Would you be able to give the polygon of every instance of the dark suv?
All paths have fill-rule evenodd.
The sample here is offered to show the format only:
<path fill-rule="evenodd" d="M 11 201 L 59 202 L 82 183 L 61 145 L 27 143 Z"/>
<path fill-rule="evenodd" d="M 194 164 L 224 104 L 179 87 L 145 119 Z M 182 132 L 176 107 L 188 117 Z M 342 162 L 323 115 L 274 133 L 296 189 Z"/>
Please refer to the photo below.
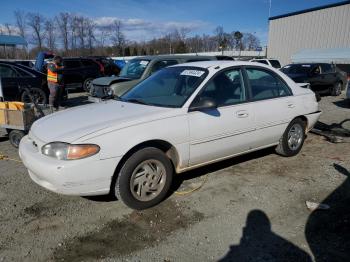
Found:
<path fill-rule="evenodd" d="M 295 64 L 290 64 L 283 67 L 281 71 L 287 75 L 297 83 L 309 83 L 312 90 L 319 93 L 329 93 L 333 96 L 337 96 L 341 94 L 341 91 L 345 89 L 347 82 L 347 78 L 346 73 L 342 71 L 333 64 L 325 63 L 297 63 Z"/>
<path fill-rule="evenodd" d="M 77 57 L 79 58 L 63 58 L 64 74 L 64 79 L 65 87 L 71 89 L 69 88 L 74 88 L 78 89 L 82 88 L 86 91 L 89 91 L 92 85 L 92 80 L 98 77 L 102 76 L 101 68 L 98 63 L 96 63 L 93 59 L 87 58 L 83 58 Z"/>

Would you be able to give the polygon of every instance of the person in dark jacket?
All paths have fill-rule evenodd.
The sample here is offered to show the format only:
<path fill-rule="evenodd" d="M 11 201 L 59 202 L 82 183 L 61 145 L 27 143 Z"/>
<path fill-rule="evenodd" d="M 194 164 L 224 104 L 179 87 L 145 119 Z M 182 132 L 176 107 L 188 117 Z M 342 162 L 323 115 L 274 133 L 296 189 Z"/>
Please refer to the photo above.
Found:
<path fill-rule="evenodd" d="M 63 78 L 63 70 L 62 61 L 63 63 L 62 57 L 58 56 L 54 56 L 53 62 L 48 63 L 47 68 L 47 76 L 48 86 L 50 91 L 49 100 L 49 104 L 55 108 L 57 111 L 59 108 L 61 103 L 61 99 L 64 87 Z"/>

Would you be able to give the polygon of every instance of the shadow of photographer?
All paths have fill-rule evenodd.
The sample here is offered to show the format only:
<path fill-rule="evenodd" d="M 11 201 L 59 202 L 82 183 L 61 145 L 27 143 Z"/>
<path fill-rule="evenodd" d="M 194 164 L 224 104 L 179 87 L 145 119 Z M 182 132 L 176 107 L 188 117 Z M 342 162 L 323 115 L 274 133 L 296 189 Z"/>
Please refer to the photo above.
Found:
<path fill-rule="evenodd" d="M 331 206 L 327 211 L 317 210 L 313 211 L 309 217 L 305 229 L 305 235 L 316 262 L 321 261 L 350 261 L 350 175 L 349 171 L 340 165 L 337 164 L 333 164 L 334 168 L 342 175 L 346 176 L 346 180 L 321 203 Z"/>
<path fill-rule="evenodd" d="M 269 219 L 263 211 L 259 210 L 251 210 L 247 217 L 246 225 L 243 229 L 243 234 L 239 245 L 232 245 L 228 253 L 223 258 L 218 261 L 222 262 L 235 261 L 239 262 L 248 261 L 301 261 L 299 262 L 307 261 L 312 261 L 310 256 L 304 251 L 292 243 L 278 235 L 271 230 L 271 224 Z"/>

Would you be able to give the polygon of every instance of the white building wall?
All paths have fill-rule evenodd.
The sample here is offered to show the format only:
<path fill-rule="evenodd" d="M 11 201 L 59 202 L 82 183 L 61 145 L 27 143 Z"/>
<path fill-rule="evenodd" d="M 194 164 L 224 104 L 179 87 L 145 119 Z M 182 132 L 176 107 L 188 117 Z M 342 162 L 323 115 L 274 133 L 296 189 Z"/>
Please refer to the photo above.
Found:
<path fill-rule="evenodd" d="M 350 4 L 343 5 L 285 17 L 280 18 L 269 21 L 269 34 L 267 54 L 268 58 L 276 58 L 280 60 L 282 65 L 287 64 L 291 62 L 291 55 L 302 49 L 311 48 L 350 48 Z"/>

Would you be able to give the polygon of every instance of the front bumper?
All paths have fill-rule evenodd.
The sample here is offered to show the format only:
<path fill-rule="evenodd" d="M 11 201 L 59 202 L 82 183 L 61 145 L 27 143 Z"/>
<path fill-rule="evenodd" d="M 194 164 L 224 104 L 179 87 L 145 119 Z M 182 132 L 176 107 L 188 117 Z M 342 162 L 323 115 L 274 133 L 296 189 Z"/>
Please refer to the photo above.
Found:
<path fill-rule="evenodd" d="M 62 194 L 69 195 L 89 196 L 90 195 L 101 195 L 109 193 L 113 174 L 120 158 L 114 158 L 103 160 L 100 159 L 98 155 L 79 160 L 65 161 L 59 160 L 42 155 L 38 147 L 33 144 L 33 140 L 26 135 L 21 141 L 19 148 L 19 154 L 32 180 L 39 185 L 51 191 Z"/>

